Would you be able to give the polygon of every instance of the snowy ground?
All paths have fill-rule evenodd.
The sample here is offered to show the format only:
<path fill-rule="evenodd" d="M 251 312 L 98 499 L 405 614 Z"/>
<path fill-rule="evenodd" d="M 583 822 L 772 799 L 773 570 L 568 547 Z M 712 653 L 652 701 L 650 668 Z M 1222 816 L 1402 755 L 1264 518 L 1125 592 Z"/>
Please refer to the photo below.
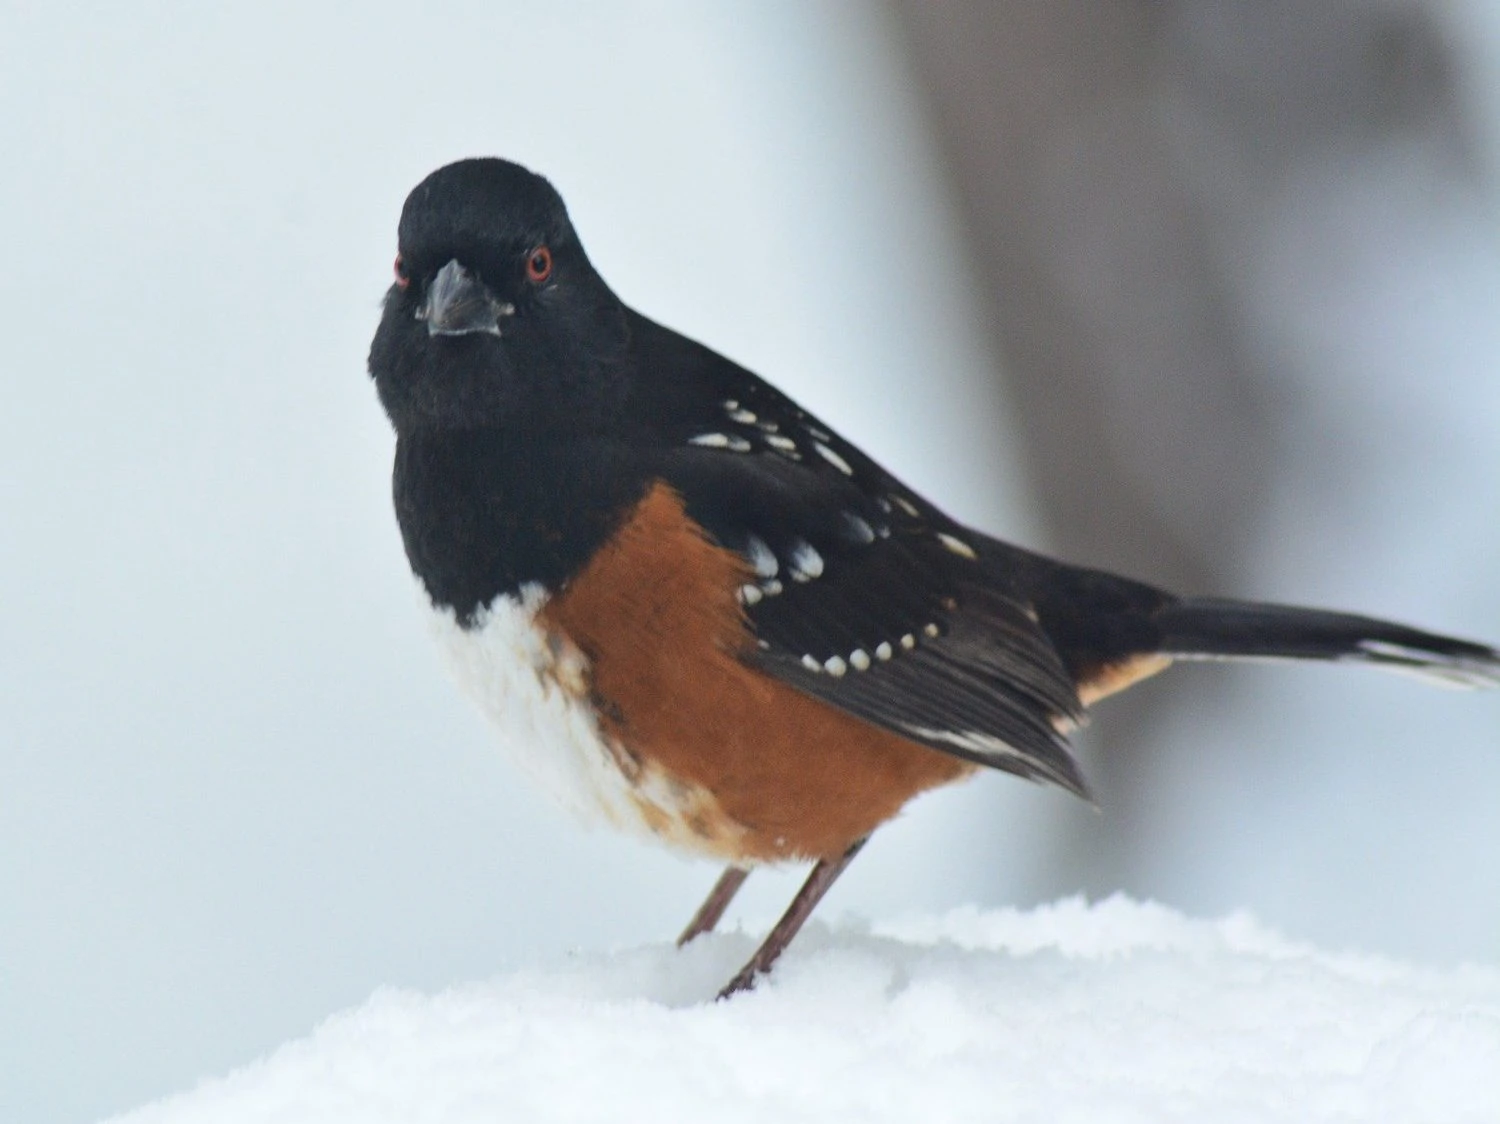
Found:
<path fill-rule="evenodd" d="M 714 936 L 682 952 L 661 945 L 570 960 L 431 995 L 390 989 L 230 1076 L 116 1119 L 131 1124 L 245 1124 L 262 1121 L 678 1121 L 1218 1121 L 1492 1122 L 1500 1119 L 1500 968 L 1474 967 L 1435 971 L 1364 956 L 1329 954 L 1287 941 L 1240 915 L 1216 922 L 1192 921 L 1159 906 L 1116 898 L 1091 906 L 1075 899 L 1027 912 L 971 910 L 877 926 L 814 924 L 770 981 L 748 996 L 716 1004 L 711 995 L 753 947 L 744 932 Z"/>

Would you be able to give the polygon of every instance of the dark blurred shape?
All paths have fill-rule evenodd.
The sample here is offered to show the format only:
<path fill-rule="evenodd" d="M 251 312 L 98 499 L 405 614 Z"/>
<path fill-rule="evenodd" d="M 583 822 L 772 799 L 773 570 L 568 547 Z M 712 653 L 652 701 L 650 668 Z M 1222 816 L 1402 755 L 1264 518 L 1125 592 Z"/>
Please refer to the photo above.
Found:
<path fill-rule="evenodd" d="M 1247 260 L 1291 173 L 1334 155 L 1356 172 L 1364 154 L 1399 140 L 1417 140 L 1457 177 L 1474 174 L 1449 46 L 1430 6 L 1412 3 L 1202 0 L 1093 3 L 1076 0 L 894 0 L 894 8 L 948 161 L 1010 394 L 1020 417 L 1030 475 L 1053 550 L 1067 559 L 1123 572 L 1184 593 L 1250 594 L 1241 560 L 1271 489 L 1306 467 L 1278 454 L 1278 440 L 1299 397 L 1270 367 L 1277 354 L 1256 336 L 1267 310 L 1245 305 Z M 1128 864 L 1146 755 L 1164 708 L 1184 702 L 1184 691 L 1224 691 L 1223 681 L 1177 673 L 1110 706 L 1089 771 L 1111 815 L 1085 832 L 1097 853 L 1064 856 L 1038 892 L 1073 886 L 1109 891 Z"/>

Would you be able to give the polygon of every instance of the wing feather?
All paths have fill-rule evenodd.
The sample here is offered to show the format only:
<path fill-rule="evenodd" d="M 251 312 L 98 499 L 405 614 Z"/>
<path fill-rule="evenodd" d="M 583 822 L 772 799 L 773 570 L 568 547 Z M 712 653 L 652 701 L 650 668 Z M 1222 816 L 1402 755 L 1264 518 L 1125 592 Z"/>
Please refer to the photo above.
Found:
<path fill-rule="evenodd" d="M 777 558 L 776 574 L 759 577 L 762 595 L 745 605 L 758 642 L 749 659 L 762 670 L 859 717 L 942 752 L 1083 794 L 1083 781 L 1066 737 L 1083 711 L 1072 680 L 1030 606 L 1004 593 L 1006 581 L 986 572 L 982 554 L 956 552 L 939 535 L 979 542 L 984 538 L 934 512 L 917 508 L 914 515 L 879 501 L 899 484 L 841 445 L 830 445 L 840 457 L 801 460 L 700 446 L 675 450 L 662 474 L 682 494 L 688 512 L 717 542 L 765 564 L 764 547 Z M 819 561 L 813 578 L 795 567 L 809 546 Z M 874 535 L 849 533 L 862 526 L 879 529 Z"/>

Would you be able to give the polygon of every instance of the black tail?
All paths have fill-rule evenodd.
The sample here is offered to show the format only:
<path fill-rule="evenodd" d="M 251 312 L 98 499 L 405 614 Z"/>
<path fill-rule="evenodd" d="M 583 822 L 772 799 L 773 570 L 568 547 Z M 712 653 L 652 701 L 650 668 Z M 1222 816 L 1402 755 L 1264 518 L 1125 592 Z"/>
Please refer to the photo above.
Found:
<path fill-rule="evenodd" d="M 1389 622 L 1360 616 L 1292 607 L 1199 597 L 1168 603 L 1153 615 L 1160 630 L 1160 653 L 1181 659 L 1299 659 L 1366 663 L 1414 673 L 1453 687 L 1500 687 L 1500 651 L 1479 644 L 1437 635 Z"/>

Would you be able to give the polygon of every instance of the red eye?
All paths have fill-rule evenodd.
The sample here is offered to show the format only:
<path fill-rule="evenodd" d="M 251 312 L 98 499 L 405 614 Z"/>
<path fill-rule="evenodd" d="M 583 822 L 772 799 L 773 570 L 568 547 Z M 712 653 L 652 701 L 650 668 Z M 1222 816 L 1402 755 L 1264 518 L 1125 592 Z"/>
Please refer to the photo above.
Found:
<path fill-rule="evenodd" d="M 541 246 L 534 249 L 527 260 L 526 273 L 528 280 L 534 284 L 539 284 L 546 281 L 552 272 L 553 262 L 550 250 L 545 246 Z"/>
<path fill-rule="evenodd" d="M 395 259 L 393 267 L 394 275 L 394 283 L 398 288 L 405 289 L 409 286 L 410 281 L 410 277 L 406 270 L 402 256 L 398 253 Z"/>

